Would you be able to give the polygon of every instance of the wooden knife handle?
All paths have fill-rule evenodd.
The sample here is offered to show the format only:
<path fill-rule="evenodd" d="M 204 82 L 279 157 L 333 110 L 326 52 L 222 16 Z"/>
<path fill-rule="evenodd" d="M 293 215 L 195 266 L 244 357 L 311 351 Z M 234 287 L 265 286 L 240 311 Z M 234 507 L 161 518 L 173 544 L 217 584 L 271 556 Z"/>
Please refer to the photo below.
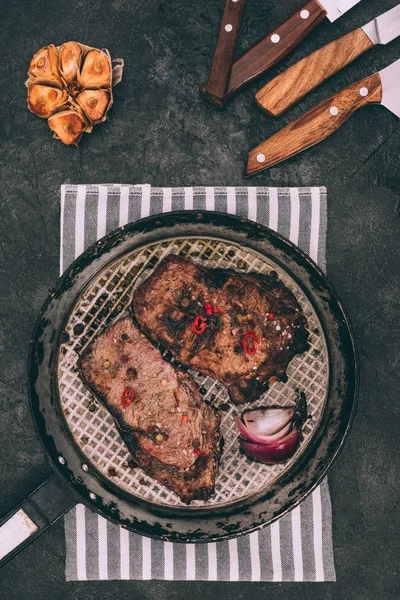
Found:
<path fill-rule="evenodd" d="M 374 45 L 361 28 L 359 28 L 321 48 L 298 62 L 284 71 L 259 90 L 255 97 L 258 104 L 262 109 L 274 116 L 279 116 L 308 93 L 354 60 Z"/>
<path fill-rule="evenodd" d="M 227 92 L 233 62 L 233 58 L 237 37 L 239 31 L 245 0 L 226 0 L 226 4 L 212 65 L 208 81 L 200 87 L 200 91 L 208 100 L 217 105 L 222 107 L 224 98 Z"/>
<path fill-rule="evenodd" d="M 278 163 L 325 139 L 333 133 L 358 109 L 370 103 L 380 103 L 382 99 L 382 86 L 380 77 L 378 73 L 349 86 L 337 94 L 332 96 L 315 107 L 265 141 L 249 153 L 246 176 L 252 175 Z"/>
<path fill-rule="evenodd" d="M 311 0 L 299 9 L 280 26 L 271 32 L 237 60 L 232 67 L 228 89 L 225 98 L 225 102 L 244 86 L 277 64 L 315 28 L 323 19 L 327 13 L 316 0 Z"/>

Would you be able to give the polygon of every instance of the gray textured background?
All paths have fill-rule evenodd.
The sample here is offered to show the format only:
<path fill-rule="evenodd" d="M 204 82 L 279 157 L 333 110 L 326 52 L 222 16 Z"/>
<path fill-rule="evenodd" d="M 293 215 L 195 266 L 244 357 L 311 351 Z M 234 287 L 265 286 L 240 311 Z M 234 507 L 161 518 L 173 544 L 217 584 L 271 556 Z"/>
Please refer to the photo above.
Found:
<path fill-rule="evenodd" d="M 198 85 L 207 77 L 224 4 L 223 0 L 73 0 L 66 2 L 0 0 L 2 56 L 0 67 L 1 94 L 0 149 L 1 188 L 0 249 L 0 385 L 1 425 L 0 514 L 7 512 L 51 472 L 31 421 L 26 394 L 26 361 L 28 344 L 35 317 L 58 274 L 59 216 L 59 187 L 62 182 L 85 183 L 95 182 L 148 183 L 155 185 L 244 185 L 244 165 L 247 151 L 327 95 L 389 64 L 400 56 L 400 39 L 385 48 L 376 48 L 321 87 L 277 121 L 263 114 L 253 102 L 257 82 L 233 100 L 222 113 L 199 97 Z M 327 185 L 329 189 L 328 274 L 347 307 L 355 330 L 361 362 L 360 404 L 352 433 L 330 476 L 334 515 L 334 543 L 338 580 L 337 584 L 205 584 L 148 582 L 64 583 L 64 529 L 60 522 L 0 571 L 0 596 L 6 600 L 123 598 L 152 599 L 264 598 L 289 599 L 397 600 L 400 596 L 398 573 L 400 505 L 398 478 L 399 369 L 399 173 L 400 125 L 398 119 L 382 107 L 368 107 L 359 112 L 331 139 L 247 182 L 253 185 Z M 124 82 L 115 90 L 115 102 L 109 120 L 84 137 L 78 149 L 67 147 L 52 139 L 46 123 L 27 111 L 23 84 L 30 57 L 41 47 L 50 43 L 57 45 L 71 39 L 110 49 L 112 56 L 125 58 Z M 332 25 L 326 21 L 284 64 L 288 64 L 395 5 L 396 0 L 364 0 L 350 13 Z M 240 37 L 240 48 L 246 48 L 302 3 L 298 0 L 248 0 Z M 282 65 L 262 81 L 282 69 Z"/>

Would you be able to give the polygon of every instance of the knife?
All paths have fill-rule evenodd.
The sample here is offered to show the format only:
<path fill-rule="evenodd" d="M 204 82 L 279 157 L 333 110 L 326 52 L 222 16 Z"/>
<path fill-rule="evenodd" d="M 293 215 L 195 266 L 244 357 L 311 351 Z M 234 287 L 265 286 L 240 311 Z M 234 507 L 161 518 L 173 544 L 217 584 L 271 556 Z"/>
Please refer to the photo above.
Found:
<path fill-rule="evenodd" d="M 246 175 L 249 176 L 274 165 L 306 149 L 328 137 L 335 131 L 358 109 L 370 103 L 382 104 L 400 118 L 400 59 L 383 70 L 353 84 L 324 101 L 278 132 L 249 153 Z"/>
<path fill-rule="evenodd" d="M 400 35 L 400 4 L 370 22 L 314 52 L 280 74 L 259 90 L 255 97 L 259 106 L 273 116 L 279 116 L 313 89 L 325 81 L 372 47 L 379 44 L 386 45 Z"/>
<path fill-rule="evenodd" d="M 211 69 L 208 81 L 200 88 L 201 93 L 210 101 L 216 105 L 221 106 L 227 92 L 233 60 L 233 56 L 242 16 L 245 0 L 226 0 L 226 4 L 223 17 L 221 23 L 219 35 Z"/>
<path fill-rule="evenodd" d="M 360 0 L 310 0 L 298 9 L 282 24 L 257 43 L 233 63 L 228 87 L 221 106 L 226 103 L 233 94 L 281 61 L 294 48 L 326 17 L 333 22 L 358 3 Z"/>

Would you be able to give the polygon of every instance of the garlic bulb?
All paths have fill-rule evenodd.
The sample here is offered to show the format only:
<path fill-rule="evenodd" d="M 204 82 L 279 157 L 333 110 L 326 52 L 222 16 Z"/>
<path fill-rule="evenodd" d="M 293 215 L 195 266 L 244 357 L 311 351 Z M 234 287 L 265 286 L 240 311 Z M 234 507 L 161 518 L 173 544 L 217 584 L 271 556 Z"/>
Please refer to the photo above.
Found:
<path fill-rule="evenodd" d="M 48 119 L 48 125 L 54 133 L 54 137 L 69 145 L 78 143 L 84 132 L 90 133 L 94 125 L 107 119 L 107 113 L 113 103 L 112 88 L 122 79 L 123 59 L 112 60 L 108 51 L 89 47 L 71 40 L 59 47 L 50 45 L 38 51 L 31 60 L 28 71 L 28 79 L 26 83 L 28 90 L 28 109 L 41 118 Z"/>

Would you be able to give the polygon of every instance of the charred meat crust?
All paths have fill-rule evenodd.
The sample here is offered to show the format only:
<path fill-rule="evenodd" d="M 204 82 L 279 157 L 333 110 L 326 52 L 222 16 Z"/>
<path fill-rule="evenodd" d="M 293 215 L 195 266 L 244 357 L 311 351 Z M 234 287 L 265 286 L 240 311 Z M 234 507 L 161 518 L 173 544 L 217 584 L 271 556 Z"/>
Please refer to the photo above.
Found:
<path fill-rule="evenodd" d="M 122 438 L 130 451 L 135 462 L 147 474 L 163 484 L 178 495 L 183 502 L 188 503 L 195 499 L 208 500 L 214 492 L 215 479 L 222 450 L 222 437 L 219 430 L 220 418 L 214 409 L 202 402 L 197 386 L 189 374 L 180 371 L 163 359 L 160 353 L 139 331 L 130 317 L 124 317 L 97 336 L 79 359 L 78 365 L 82 381 L 112 415 Z M 127 388 L 134 390 L 135 394 L 132 403 L 123 408 L 120 397 Z"/>
<path fill-rule="evenodd" d="M 287 381 L 286 370 L 292 358 L 308 349 L 307 321 L 294 295 L 278 278 L 276 274 L 266 275 L 253 273 L 245 274 L 223 269 L 209 269 L 176 255 L 168 255 L 135 292 L 132 304 L 134 319 L 149 339 L 159 347 L 170 351 L 180 364 L 220 380 L 227 387 L 231 400 L 236 404 L 255 400 L 276 380 Z M 247 332 L 255 333 L 258 341 L 258 351 L 252 355 L 247 354 L 243 347 L 243 339 Z M 193 332 L 192 325 L 197 315 L 201 315 L 206 321 L 205 331 L 200 336 Z M 204 306 L 208 303 L 217 308 L 217 313 L 207 314 Z"/>

